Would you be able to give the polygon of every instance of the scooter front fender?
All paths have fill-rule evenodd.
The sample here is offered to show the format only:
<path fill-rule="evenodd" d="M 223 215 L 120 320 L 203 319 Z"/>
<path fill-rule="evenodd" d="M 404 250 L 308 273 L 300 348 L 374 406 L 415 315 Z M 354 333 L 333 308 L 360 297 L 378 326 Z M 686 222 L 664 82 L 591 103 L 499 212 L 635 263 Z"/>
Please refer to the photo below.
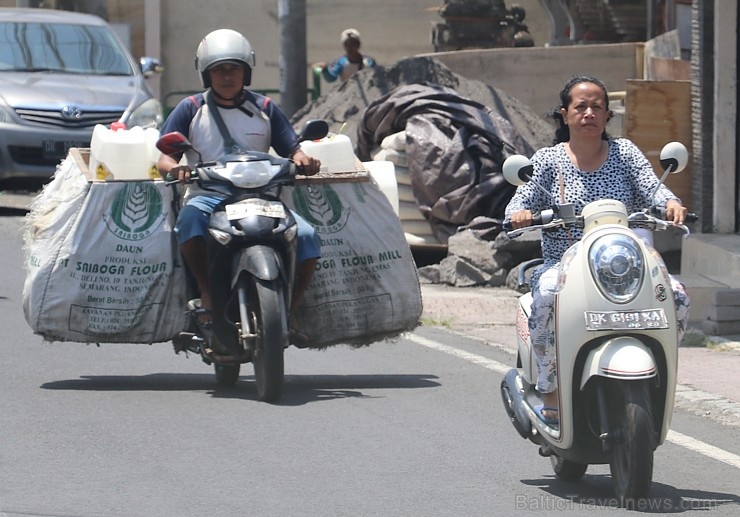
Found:
<path fill-rule="evenodd" d="M 239 255 L 234 268 L 233 267 L 234 274 L 231 280 L 232 288 L 235 286 L 241 271 L 246 271 L 259 279 L 267 281 L 274 280 L 281 276 L 282 266 L 282 262 L 279 255 L 276 250 L 268 246 L 262 245 L 254 245 L 243 250 Z"/>
<path fill-rule="evenodd" d="M 582 391 L 590 378 L 597 376 L 625 380 L 634 380 L 652 378 L 656 376 L 658 371 L 656 362 L 649 348 L 639 340 L 630 336 L 619 336 L 608 340 L 590 352 L 586 359 L 582 375 L 580 387 Z"/>

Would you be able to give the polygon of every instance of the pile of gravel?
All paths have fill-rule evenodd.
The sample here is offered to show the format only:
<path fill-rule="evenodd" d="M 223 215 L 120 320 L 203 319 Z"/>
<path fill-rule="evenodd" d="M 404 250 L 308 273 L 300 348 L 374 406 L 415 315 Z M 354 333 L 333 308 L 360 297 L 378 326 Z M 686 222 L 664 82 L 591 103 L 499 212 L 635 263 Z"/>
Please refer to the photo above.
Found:
<path fill-rule="evenodd" d="M 479 102 L 510 122 L 528 144 L 534 149 L 550 145 L 553 137 L 553 126 L 517 99 L 499 89 L 490 86 L 480 81 L 469 79 L 454 73 L 441 63 L 429 57 L 415 57 L 402 60 L 390 67 L 381 66 L 360 71 L 347 81 L 336 85 L 315 101 L 305 106 L 292 117 L 291 121 L 296 128 L 300 128 L 306 121 L 313 119 L 324 119 L 329 123 L 331 132 L 341 132 L 351 137 L 353 142 L 357 142 L 357 128 L 361 122 L 364 111 L 371 103 L 398 87 L 413 84 L 438 84 L 455 89 L 460 96 Z"/>

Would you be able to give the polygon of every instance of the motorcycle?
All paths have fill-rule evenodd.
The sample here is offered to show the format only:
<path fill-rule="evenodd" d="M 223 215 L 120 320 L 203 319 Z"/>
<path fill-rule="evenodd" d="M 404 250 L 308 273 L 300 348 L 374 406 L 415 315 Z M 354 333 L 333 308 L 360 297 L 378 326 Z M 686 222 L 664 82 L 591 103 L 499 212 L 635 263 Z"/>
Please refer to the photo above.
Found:
<path fill-rule="evenodd" d="M 667 269 L 658 253 L 634 232 L 638 229 L 662 231 L 674 226 L 689 234 L 687 226 L 665 222 L 661 207 L 653 206 L 628 215 L 622 202 L 605 198 L 586 205 L 578 216 L 572 204 L 553 205 L 553 209 L 536 214 L 533 226 L 506 232 L 512 239 L 527 231 L 573 228 L 583 228 L 583 238 L 568 249 L 560 263 L 554 316 L 559 404 L 559 423 L 549 425 L 534 412 L 543 403 L 536 388 L 537 367 L 528 328 L 532 299 L 531 292 L 519 298 L 517 318 L 518 351 L 516 367 L 508 371 L 501 383 L 500 390 L 507 415 L 520 435 L 538 445 L 540 455 L 550 458 L 556 478 L 571 481 L 581 480 L 589 464 L 609 464 L 615 494 L 621 505 L 648 495 L 652 479 L 654 450 L 665 441 L 671 422 L 676 384 L 678 341 L 675 309 Z M 684 168 L 688 160 L 687 149 L 677 141 L 663 147 L 660 158 L 664 173 L 660 181 Z M 510 183 L 518 185 L 531 180 L 532 166 L 527 157 L 516 155 L 507 159 L 503 166 L 503 174 Z M 524 287 L 526 270 L 542 263 L 542 259 L 534 259 L 521 265 L 518 281 Z M 687 221 L 696 221 L 696 215 L 689 214 Z"/>
<path fill-rule="evenodd" d="M 199 353 L 206 364 L 213 364 L 218 385 L 231 386 L 237 382 L 241 364 L 252 361 L 259 400 L 273 402 L 281 397 L 284 374 L 284 349 L 289 346 L 288 311 L 291 302 L 296 262 L 296 221 L 288 208 L 280 199 L 281 187 L 294 184 L 296 165 L 288 159 L 251 151 L 225 155 L 215 162 L 203 162 L 197 149 L 179 131 L 161 136 L 156 147 L 166 155 L 192 150 L 200 157 L 192 172 L 192 179 L 203 189 L 226 196 L 210 216 L 207 243 L 207 259 L 212 301 L 212 330 L 207 330 L 198 324 L 198 302 L 195 298 L 188 303 L 189 331 L 181 333 L 173 339 L 174 351 Z M 328 125 L 323 119 L 307 122 L 299 137 L 300 141 L 322 139 L 328 132 Z M 170 185 L 179 183 L 168 178 Z"/>

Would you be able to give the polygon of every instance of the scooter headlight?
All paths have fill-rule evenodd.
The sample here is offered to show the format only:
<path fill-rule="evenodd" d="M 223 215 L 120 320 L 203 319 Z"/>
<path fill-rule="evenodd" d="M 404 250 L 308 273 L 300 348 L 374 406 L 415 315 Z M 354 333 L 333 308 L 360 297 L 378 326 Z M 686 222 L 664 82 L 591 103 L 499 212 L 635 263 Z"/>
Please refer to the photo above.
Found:
<path fill-rule="evenodd" d="M 633 238 L 626 235 L 606 235 L 597 239 L 592 245 L 589 251 L 589 263 L 592 275 L 601 292 L 606 298 L 615 303 L 628 303 L 637 295 L 643 281 L 644 273 L 644 259 L 639 245 Z"/>

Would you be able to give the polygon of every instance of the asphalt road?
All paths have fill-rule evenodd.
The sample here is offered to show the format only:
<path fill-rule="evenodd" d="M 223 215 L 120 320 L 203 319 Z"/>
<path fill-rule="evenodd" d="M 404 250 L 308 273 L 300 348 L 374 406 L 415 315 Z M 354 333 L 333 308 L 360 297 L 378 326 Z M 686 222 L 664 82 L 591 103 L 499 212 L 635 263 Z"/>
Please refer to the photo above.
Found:
<path fill-rule="evenodd" d="M 0 309 L 3 313 L 0 348 L 0 516 L 82 516 L 383 515 L 526 515 L 554 509 L 569 515 L 589 515 L 598 510 L 626 516 L 612 498 L 608 466 L 592 466 L 579 484 L 555 480 L 548 459 L 539 457 L 534 446 L 520 438 L 505 417 L 498 392 L 501 372 L 511 361 L 510 355 L 479 341 L 426 326 L 406 338 L 359 349 L 337 346 L 321 352 L 289 348 L 286 355 L 286 390 L 280 405 L 259 403 L 248 366 L 235 389 L 215 389 L 213 372 L 195 356 L 174 355 L 169 345 L 88 345 L 72 343 L 46 344 L 30 330 L 23 317 L 21 299 L 23 278 L 21 242 L 22 210 L 0 210 L 0 279 Z M 740 504 L 740 435 L 707 419 L 676 412 L 672 438 L 656 452 L 652 497 L 645 501 L 644 512 L 725 515 L 737 515 Z"/>

